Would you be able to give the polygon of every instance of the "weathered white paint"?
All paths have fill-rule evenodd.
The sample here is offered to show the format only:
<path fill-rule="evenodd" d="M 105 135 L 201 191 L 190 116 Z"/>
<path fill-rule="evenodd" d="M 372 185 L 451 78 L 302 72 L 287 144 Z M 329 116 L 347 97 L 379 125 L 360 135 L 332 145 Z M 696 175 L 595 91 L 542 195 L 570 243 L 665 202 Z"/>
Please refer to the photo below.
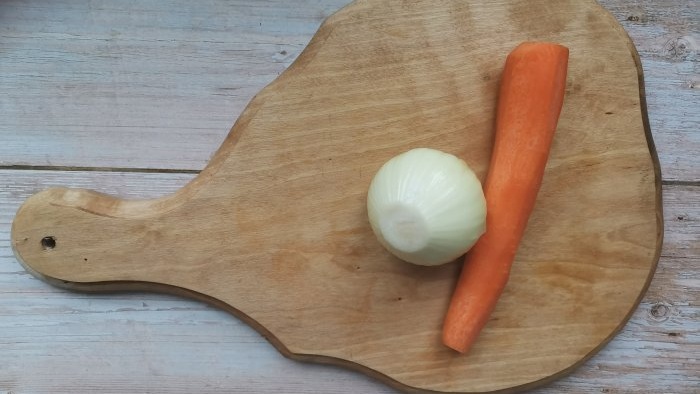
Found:
<path fill-rule="evenodd" d="M 312 1 L 254 0 L 225 1 L 221 0 L 192 1 L 174 0 L 162 2 L 47 0 L 18 0 L 0 2 L 0 83 L 2 87 L 0 98 L 0 165 L 41 165 L 201 169 L 223 140 L 234 121 L 253 96 L 282 72 L 297 56 L 326 17 L 349 0 Z"/>
<path fill-rule="evenodd" d="M 144 2 L 93 0 L 15 0 L 0 2 L 0 82 L 3 90 L 0 96 L 0 165 L 75 166 L 133 168 L 202 169 L 250 99 L 295 59 L 323 20 L 350 0 L 257 0 L 225 0 Z M 700 150 L 700 135 L 697 131 L 700 76 L 697 55 L 700 43 L 700 13 L 694 1 L 642 1 L 604 0 L 600 3 L 612 11 L 631 35 L 641 55 L 645 73 L 650 120 L 666 180 L 700 180 L 700 156 L 689 153 Z"/>
<path fill-rule="evenodd" d="M 198 302 L 155 294 L 79 294 L 51 287 L 26 273 L 12 255 L 9 245 L 9 226 L 16 210 L 24 199 L 42 188 L 63 185 L 92 188 L 126 197 L 154 197 L 176 190 L 193 177 L 187 174 L 160 174 L 0 170 L 0 345 L 3 361 L 0 365 L 0 389 L 21 393 L 91 392 L 104 388 L 108 392 L 181 392 L 388 393 L 396 392 L 360 374 L 332 367 L 306 364 L 284 359 L 258 334 L 234 317 Z M 700 353 L 700 282 L 696 268 L 700 262 L 700 188 L 693 186 L 667 186 L 664 190 L 667 237 L 658 271 L 644 300 L 622 332 L 600 353 L 569 376 L 537 391 L 543 393 L 655 392 L 690 393 L 700 384 L 697 358 Z"/>

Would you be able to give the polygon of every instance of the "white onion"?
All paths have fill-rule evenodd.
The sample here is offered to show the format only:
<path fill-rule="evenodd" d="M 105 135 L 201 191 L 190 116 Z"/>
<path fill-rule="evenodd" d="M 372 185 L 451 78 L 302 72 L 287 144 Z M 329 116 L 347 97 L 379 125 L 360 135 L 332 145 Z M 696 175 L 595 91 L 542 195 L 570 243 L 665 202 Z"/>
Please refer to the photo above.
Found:
<path fill-rule="evenodd" d="M 466 163 L 453 155 L 435 149 L 419 148 L 401 154 L 391 159 L 382 166 L 371 182 L 368 193 L 367 205 L 370 224 L 380 243 L 398 258 L 419 265 L 438 265 L 452 261 L 467 252 L 485 231 L 486 204 L 480 181 Z"/>

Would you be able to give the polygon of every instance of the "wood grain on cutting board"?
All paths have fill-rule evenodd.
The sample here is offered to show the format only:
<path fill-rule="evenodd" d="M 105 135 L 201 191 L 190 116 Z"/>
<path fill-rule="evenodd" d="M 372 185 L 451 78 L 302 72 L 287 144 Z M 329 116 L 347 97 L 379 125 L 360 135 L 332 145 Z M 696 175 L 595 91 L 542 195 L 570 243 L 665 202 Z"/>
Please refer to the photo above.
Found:
<path fill-rule="evenodd" d="M 297 62 L 252 101 L 211 163 L 193 182 L 171 197 L 150 201 L 125 202 L 83 191 L 53 189 L 31 198 L 19 212 L 13 228 L 13 244 L 19 257 L 38 274 L 79 287 L 148 287 L 145 281 L 224 302 L 262 329 L 281 350 L 294 356 L 358 367 L 368 373 L 384 375 L 398 387 L 440 391 L 495 391 L 546 380 L 580 361 L 613 335 L 636 304 L 659 255 L 658 178 L 646 139 L 636 59 L 631 43 L 613 19 L 594 2 L 519 2 L 502 4 L 359 1 L 327 20 Z M 412 267 L 393 258 L 375 242 L 366 220 L 364 200 L 369 180 L 385 160 L 412 147 L 429 146 L 462 156 L 483 178 L 489 158 L 497 79 L 505 56 L 520 40 L 557 40 L 572 49 L 566 102 L 540 196 L 504 297 L 475 349 L 466 357 L 450 352 L 438 343 L 441 322 L 459 265 L 452 264 L 438 268 Z M 44 251 L 39 241 L 48 235 L 56 238 L 56 248 Z M 568 19 L 571 11 L 586 18 Z"/>

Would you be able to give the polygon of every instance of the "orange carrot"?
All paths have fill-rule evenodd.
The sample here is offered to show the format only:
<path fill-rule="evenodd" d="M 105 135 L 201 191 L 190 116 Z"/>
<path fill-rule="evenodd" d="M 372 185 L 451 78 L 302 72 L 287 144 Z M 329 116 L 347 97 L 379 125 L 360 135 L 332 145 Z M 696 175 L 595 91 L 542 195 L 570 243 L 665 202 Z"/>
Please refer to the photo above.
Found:
<path fill-rule="evenodd" d="M 460 352 L 468 351 L 487 322 L 506 284 L 516 252 L 535 202 L 541 183 L 554 134 L 563 103 L 569 52 L 566 47 L 552 43 L 528 42 L 520 45 L 508 55 L 502 76 L 497 109 L 495 139 L 489 171 L 484 188 L 487 205 L 486 231 L 467 255 L 462 272 L 450 303 L 443 327 L 443 344 Z"/>

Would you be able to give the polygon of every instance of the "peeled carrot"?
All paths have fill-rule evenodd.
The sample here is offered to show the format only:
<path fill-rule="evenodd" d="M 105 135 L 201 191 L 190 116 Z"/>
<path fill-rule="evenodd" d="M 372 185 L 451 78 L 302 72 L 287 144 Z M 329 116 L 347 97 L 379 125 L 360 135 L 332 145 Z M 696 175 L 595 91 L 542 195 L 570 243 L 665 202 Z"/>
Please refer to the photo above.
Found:
<path fill-rule="evenodd" d="M 463 353 L 469 350 L 486 324 L 507 282 L 517 249 L 524 232 L 543 178 L 545 167 L 564 99 L 569 50 L 565 47 L 557 44 L 538 42 L 527 42 L 518 46 L 508 55 L 502 75 L 497 109 L 495 139 L 489 170 L 484 187 L 487 206 L 486 232 L 468 253 L 457 285 L 452 297 L 443 327 L 443 344 Z"/>

